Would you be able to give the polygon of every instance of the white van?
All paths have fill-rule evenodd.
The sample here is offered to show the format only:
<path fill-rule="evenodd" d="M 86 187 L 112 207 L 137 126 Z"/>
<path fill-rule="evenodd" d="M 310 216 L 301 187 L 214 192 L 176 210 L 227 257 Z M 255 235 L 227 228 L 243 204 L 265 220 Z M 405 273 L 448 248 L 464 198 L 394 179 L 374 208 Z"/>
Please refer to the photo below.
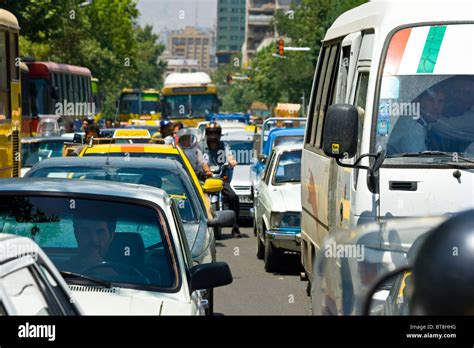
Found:
<path fill-rule="evenodd" d="M 342 14 L 329 29 L 323 41 L 313 83 L 302 160 L 301 184 L 302 190 L 302 259 L 307 279 L 314 281 L 313 264 L 317 264 L 317 260 L 325 238 L 335 231 L 348 229 L 364 223 L 398 217 L 443 215 L 474 207 L 474 1 L 409 1 L 397 0 L 393 1 L 372 1 Z"/>

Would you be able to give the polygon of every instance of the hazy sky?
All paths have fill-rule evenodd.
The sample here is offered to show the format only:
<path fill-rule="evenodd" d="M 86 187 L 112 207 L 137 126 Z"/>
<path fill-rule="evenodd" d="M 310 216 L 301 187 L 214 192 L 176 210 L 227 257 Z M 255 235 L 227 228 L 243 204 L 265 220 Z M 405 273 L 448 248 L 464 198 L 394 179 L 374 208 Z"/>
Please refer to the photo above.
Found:
<path fill-rule="evenodd" d="M 216 24 L 217 10 L 217 0 L 138 0 L 138 8 L 141 14 L 140 23 L 141 25 L 149 24 L 153 25 L 155 33 L 159 33 L 166 28 L 169 30 L 175 30 L 183 27 L 187 25 L 194 26 L 198 26 L 211 28 Z"/>

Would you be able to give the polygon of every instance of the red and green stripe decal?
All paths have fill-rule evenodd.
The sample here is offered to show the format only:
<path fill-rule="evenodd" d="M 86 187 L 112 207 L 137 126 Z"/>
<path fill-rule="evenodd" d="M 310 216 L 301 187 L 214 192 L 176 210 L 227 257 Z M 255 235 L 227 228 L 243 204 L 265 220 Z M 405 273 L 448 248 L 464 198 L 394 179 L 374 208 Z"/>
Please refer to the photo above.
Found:
<path fill-rule="evenodd" d="M 428 32 L 417 68 L 416 73 L 433 73 L 435 68 L 440 51 L 441 45 L 444 38 L 447 26 L 431 26 Z M 407 28 L 399 31 L 393 36 L 388 49 L 384 70 L 384 75 L 397 75 L 401 63 L 411 35 L 414 30 L 418 28 Z M 413 54 L 411 52 L 406 54 Z"/>
<path fill-rule="evenodd" d="M 417 73 L 433 73 L 440 50 L 441 45 L 446 31 L 446 26 L 432 26 L 429 31 L 420 60 L 418 67 Z"/>

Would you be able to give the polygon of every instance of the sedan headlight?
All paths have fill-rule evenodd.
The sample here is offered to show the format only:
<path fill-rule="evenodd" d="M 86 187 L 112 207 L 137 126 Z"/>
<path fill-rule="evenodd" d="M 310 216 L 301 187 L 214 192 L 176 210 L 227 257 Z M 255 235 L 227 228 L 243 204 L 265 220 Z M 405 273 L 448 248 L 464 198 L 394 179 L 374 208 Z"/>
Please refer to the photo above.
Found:
<path fill-rule="evenodd" d="M 270 223 L 272 227 L 287 228 L 299 228 L 300 226 L 301 214 L 300 212 L 272 212 L 271 214 Z"/>

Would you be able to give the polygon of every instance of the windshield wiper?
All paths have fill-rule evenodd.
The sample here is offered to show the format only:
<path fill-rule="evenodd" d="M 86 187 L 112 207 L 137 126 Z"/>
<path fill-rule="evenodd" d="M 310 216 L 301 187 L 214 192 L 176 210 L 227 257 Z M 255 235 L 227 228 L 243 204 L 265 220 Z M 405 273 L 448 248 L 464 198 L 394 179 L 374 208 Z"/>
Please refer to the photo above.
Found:
<path fill-rule="evenodd" d="M 111 288 L 113 283 L 95 278 L 72 272 L 60 271 L 60 273 L 65 279 L 68 278 L 73 278 L 85 280 L 92 282 L 105 287 L 107 288 Z"/>
<path fill-rule="evenodd" d="M 298 179 L 286 179 L 288 180 L 284 180 L 277 182 L 280 183 L 290 183 L 299 182 L 302 180 Z"/>
<path fill-rule="evenodd" d="M 458 154 L 454 156 L 455 153 L 446 152 L 440 151 L 421 151 L 423 152 L 403 153 L 391 155 L 387 155 L 388 158 L 403 157 L 416 157 L 443 156 L 447 156 L 453 158 L 452 162 L 456 162 L 454 159 L 460 160 L 465 162 L 474 164 L 474 160 L 469 159 Z"/>

